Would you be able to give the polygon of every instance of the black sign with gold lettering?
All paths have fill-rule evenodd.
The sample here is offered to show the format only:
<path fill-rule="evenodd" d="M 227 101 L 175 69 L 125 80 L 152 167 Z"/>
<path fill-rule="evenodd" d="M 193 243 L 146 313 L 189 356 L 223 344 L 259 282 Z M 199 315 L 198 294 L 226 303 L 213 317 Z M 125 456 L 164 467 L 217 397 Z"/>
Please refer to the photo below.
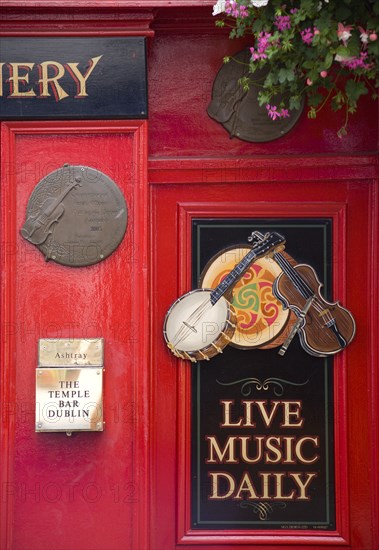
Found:
<path fill-rule="evenodd" d="M 240 324 L 233 341 L 209 361 L 202 361 L 193 365 L 192 392 L 193 398 L 192 453 L 192 529 L 288 529 L 335 530 L 333 419 L 333 358 L 317 357 L 305 352 L 296 335 L 284 355 L 278 354 L 296 320 L 283 314 L 283 309 L 272 293 L 273 283 L 280 270 L 271 257 L 256 261 L 245 275 L 242 284 L 234 289 L 233 304 L 237 311 Z M 205 279 L 208 284 L 217 284 L 229 269 L 230 254 L 235 255 L 234 263 L 238 261 L 238 247 L 248 246 L 247 238 L 253 230 L 278 232 L 286 237 L 285 253 L 313 266 L 324 284 L 325 297 L 330 300 L 331 275 L 331 219 L 295 219 L 267 220 L 226 219 L 222 220 L 194 220 L 193 225 L 193 287 Z"/>
<path fill-rule="evenodd" d="M 0 119 L 46 119 L 143 118 L 147 118 L 147 93 L 145 39 L 141 37 L 124 37 L 76 38 L 2 38 L 0 53 Z"/>

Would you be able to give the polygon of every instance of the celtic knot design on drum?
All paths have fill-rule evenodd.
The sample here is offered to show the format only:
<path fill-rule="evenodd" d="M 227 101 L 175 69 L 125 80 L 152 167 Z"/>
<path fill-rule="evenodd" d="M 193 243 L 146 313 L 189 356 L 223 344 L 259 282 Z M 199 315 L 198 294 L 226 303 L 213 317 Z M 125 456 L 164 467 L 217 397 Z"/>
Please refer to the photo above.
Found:
<path fill-rule="evenodd" d="M 284 310 L 280 301 L 274 296 L 272 289 L 275 278 L 280 274 L 280 270 L 270 258 L 265 257 L 259 259 L 253 264 L 249 268 L 233 288 L 233 296 L 231 302 L 236 312 L 237 318 L 237 329 L 230 344 L 236 347 L 246 348 L 263 347 L 269 343 L 273 343 L 283 331 L 289 318 L 289 310 Z M 245 247 L 236 247 L 225 250 L 210 261 L 203 272 L 202 281 L 202 287 L 214 288 L 225 278 L 238 259 L 249 250 Z"/>
<path fill-rule="evenodd" d="M 237 284 L 234 289 L 232 305 L 237 309 L 237 321 L 240 329 L 247 333 L 255 333 L 274 324 L 277 319 L 282 308 L 281 303 L 272 295 L 272 286 L 274 279 L 274 275 L 269 270 L 258 265 L 253 265 Z"/>

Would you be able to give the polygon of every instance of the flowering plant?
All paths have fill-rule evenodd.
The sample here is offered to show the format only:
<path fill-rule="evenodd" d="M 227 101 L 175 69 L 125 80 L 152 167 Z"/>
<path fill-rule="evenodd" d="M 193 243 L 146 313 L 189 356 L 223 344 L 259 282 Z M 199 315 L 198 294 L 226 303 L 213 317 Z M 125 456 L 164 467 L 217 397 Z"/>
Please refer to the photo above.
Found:
<path fill-rule="evenodd" d="M 251 36 L 252 40 L 249 74 L 239 81 L 246 90 L 252 85 L 259 86 L 258 101 L 272 119 L 287 118 L 291 110 L 299 109 L 304 95 L 308 101 L 308 118 L 316 118 L 318 112 L 328 104 L 334 111 L 345 109 L 345 122 L 337 134 L 341 137 L 345 134 L 349 115 L 356 111 L 358 102 L 362 95 L 370 94 L 376 99 L 376 88 L 378 84 L 379 30 L 379 0 L 218 0 L 213 9 L 213 15 L 222 15 L 216 22 L 217 27 L 231 26 L 230 39 Z M 267 70 L 265 78 L 260 80 L 253 77 L 256 71 L 263 68 Z M 287 98 L 277 105 L 272 103 L 276 95 Z M 231 57 L 225 57 L 223 61 L 228 62 Z"/>

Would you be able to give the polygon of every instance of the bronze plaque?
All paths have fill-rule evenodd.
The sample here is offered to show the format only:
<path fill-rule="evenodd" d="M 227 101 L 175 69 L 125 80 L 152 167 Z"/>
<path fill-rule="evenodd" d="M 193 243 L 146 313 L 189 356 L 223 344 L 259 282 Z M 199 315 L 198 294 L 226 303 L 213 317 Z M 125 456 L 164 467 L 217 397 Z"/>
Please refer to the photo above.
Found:
<path fill-rule="evenodd" d="M 233 56 L 229 62 L 222 66 L 214 81 L 212 93 L 212 99 L 207 110 L 209 116 L 221 124 L 229 133 L 231 137 L 237 137 L 242 140 L 250 142 L 267 142 L 280 138 L 292 129 L 302 112 L 304 105 L 304 100 L 299 111 L 292 110 L 288 118 L 272 120 L 268 115 L 266 108 L 259 105 L 257 96 L 260 88 L 253 85 L 254 81 L 262 82 L 266 77 L 267 69 L 259 69 L 253 74 L 249 73 L 249 63 L 251 55 L 249 49 L 244 49 Z M 252 81 L 249 90 L 244 90 L 239 79 L 250 76 Z M 271 99 L 271 103 L 278 106 L 285 97 L 279 94 Z"/>
<path fill-rule="evenodd" d="M 103 366 L 104 362 L 104 338 L 85 339 L 73 338 L 60 338 L 56 339 L 39 339 L 38 352 L 39 359 L 38 363 L 40 367 L 63 366 Z"/>
<path fill-rule="evenodd" d="M 99 170 L 86 166 L 65 164 L 64 166 L 50 173 L 37 184 L 28 201 L 25 223 L 21 229 L 21 235 L 40 250 L 47 261 L 52 260 L 65 266 L 82 267 L 98 263 L 114 252 L 123 239 L 127 225 L 127 206 L 122 192 L 113 180 Z"/>

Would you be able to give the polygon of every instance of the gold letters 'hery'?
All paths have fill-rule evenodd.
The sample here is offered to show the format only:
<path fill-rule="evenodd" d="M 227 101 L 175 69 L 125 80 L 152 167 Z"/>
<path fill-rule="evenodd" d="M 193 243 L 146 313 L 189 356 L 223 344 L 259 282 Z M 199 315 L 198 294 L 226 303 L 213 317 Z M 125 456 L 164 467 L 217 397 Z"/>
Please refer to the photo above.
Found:
<path fill-rule="evenodd" d="M 21 235 L 40 250 L 44 254 L 46 261 L 50 260 L 66 266 L 79 267 L 88 266 L 104 260 L 116 249 L 123 239 L 127 225 L 127 206 L 122 192 L 113 180 L 98 170 L 85 166 L 74 166 L 66 164 L 61 168 L 52 172 L 40 181 L 34 189 L 28 201 L 25 223 L 21 229 Z"/>

